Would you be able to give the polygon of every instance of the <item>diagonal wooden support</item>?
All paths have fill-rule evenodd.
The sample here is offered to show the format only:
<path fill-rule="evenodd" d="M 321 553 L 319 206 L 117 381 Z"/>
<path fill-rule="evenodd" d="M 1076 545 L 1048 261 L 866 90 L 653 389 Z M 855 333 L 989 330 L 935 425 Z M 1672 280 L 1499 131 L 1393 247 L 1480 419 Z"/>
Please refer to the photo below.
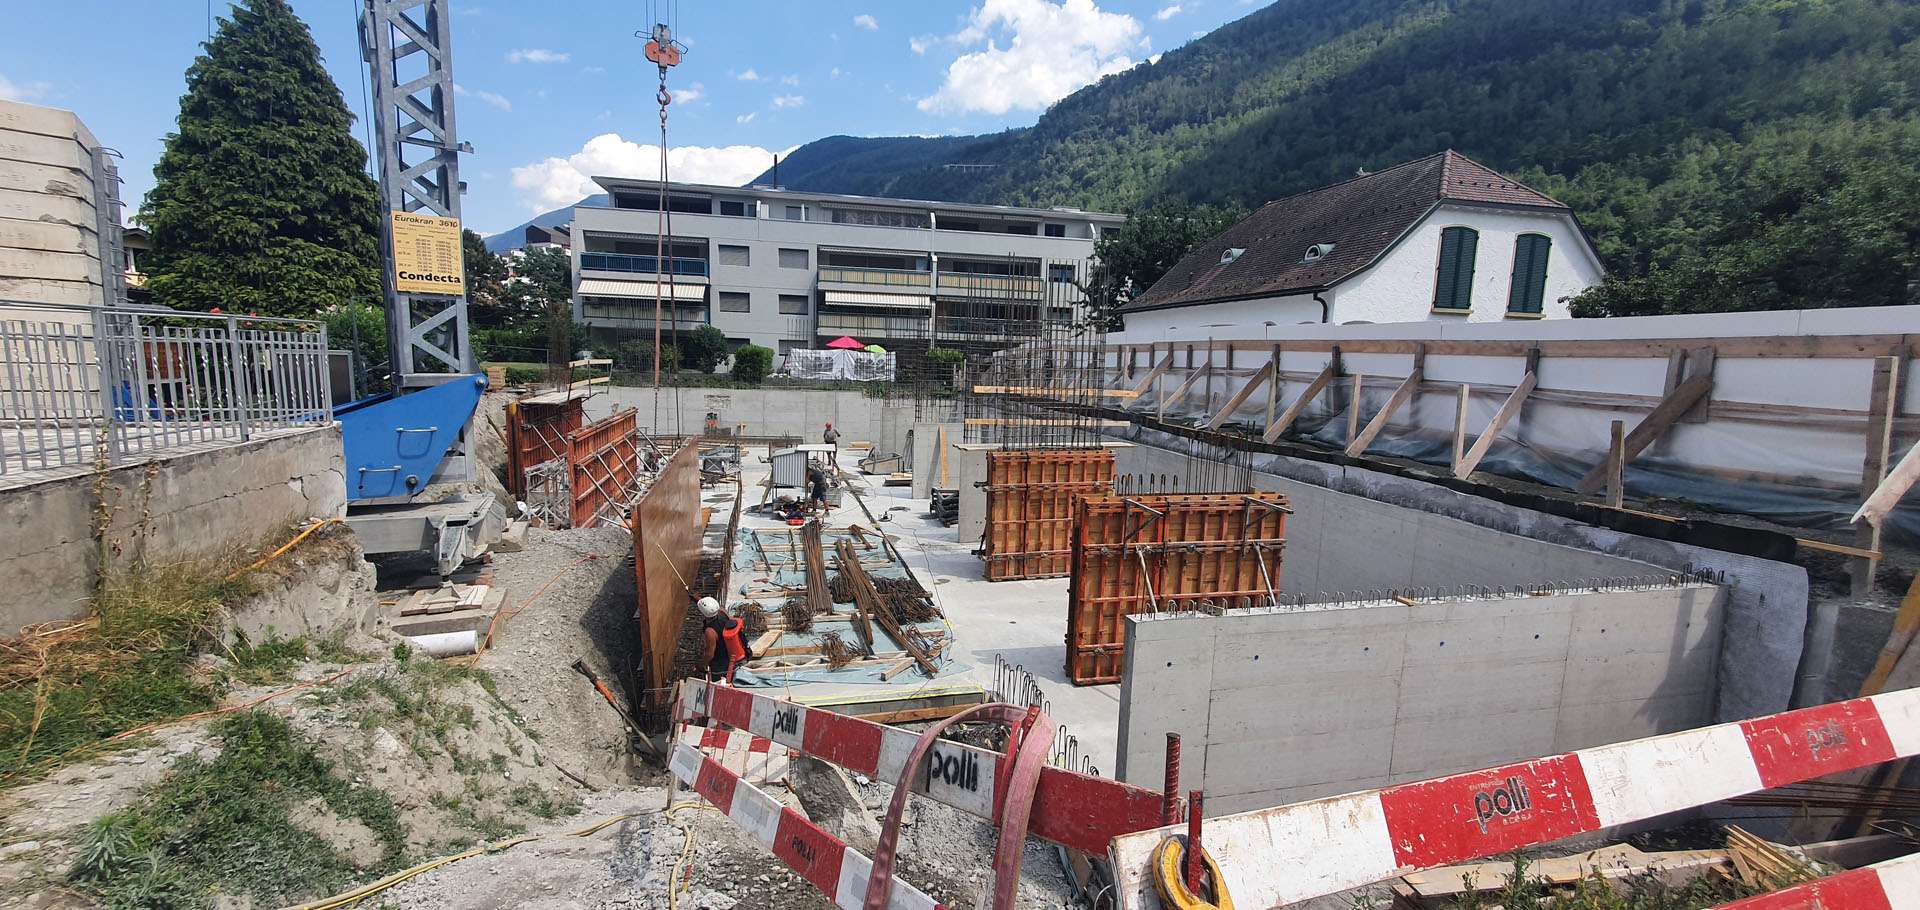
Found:
<path fill-rule="evenodd" d="M 1712 375 L 1703 373 L 1684 381 L 1656 405 L 1654 409 L 1637 424 L 1624 440 L 1623 463 L 1629 463 L 1677 422 L 1685 413 L 1710 392 L 1712 385 Z M 1605 482 L 1607 466 L 1604 460 L 1587 473 L 1575 488 L 1581 493 L 1597 492 Z"/>
<path fill-rule="evenodd" d="M 1496 413 L 1486 429 L 1476 440 L 1465 456 L 1454 468 L 1455 478 L 1468 479 L 1485 456 L 1503 428 L 1519 410 L 1536 386 L 1537 374 L 1529 370 Z"/>
<path fill-rule="evenodd" d="M 1134 386 L 1130 391 L 1134 393 L 1136 397 L 1144 394 L 1163 373 L 1170 369 L 1173 361 L 1173 355 L 1170 351 L 1162 360 L 1148 371 Z"/>
<path fill-rule="evenodd" d="M 1300 415 L 1304 410 L 1327 386 L 1335 375 L 1335 364 L 1329 363 L 1309 384 L 1299 397 L 1292 402 L 1277 421 L 1271 423 L 1263 434 L 1263 441 L 1271 443 L 1277 439 Z"/>
<path fill-rule="evenodd" d="M 1194 384 L 1211 373 L 1212 367 L 1209 362 L 1191 371 L 1185 379 L 1173 392 L 1162 399 L 1162 408 L 1165 403 L 1180 400 Z"/>
<path fill-rule="evenodd" d="M 1395 390 L 1383 407 L 1345 449 L 1345 454 L 1350 457 L 1362 454 L 1384 428 L 1393 414 L 1409 400 L 1423 378 L 1423 370 L 1416 368 Z"/>
<path fill-rule="evenodd" d="M 1274 375 L 1275 361 L 1270 361 L 1258 370 L 1239 391 L 1235 393 L 1207 425 L 1205 429 L 1212 430 L 1217 429 L 1229 420 L 1234 411 L 1241 406 Z"/>

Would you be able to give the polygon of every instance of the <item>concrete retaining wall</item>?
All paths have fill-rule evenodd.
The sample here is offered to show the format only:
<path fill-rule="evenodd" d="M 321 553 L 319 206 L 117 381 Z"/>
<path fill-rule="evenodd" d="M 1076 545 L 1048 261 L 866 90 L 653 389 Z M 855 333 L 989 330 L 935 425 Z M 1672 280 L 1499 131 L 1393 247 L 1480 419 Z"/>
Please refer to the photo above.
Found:
<path fill-rule="evenodd" d="M 338 427 L 289 431 L 246 444 L 211 447 L 115 469 L 106 474 L 105 495 L 110 522 L 104 549 L 113 569 L 136 559 L 171 560 L 214 554 L 231 547 L 250 546 L 305 519 L 345 515 L 344 463 Z M 0 591 L 12 592 L 0 601 L 0 636 L 12 636 L 26 625 L 85 616 L 102 549 L 93 534 L 98 475 L 84 473 L 0 490 L 0 527 L 11 529 L 0 537 Z"/>
<path fill-rule="evenodd" d="M 1327 796 L 1694 727 L 1711 722 L 1725 599 L 1718 585 L 1463 600 L 1410 606 L 1391 601 L 1279 611 L 1238 611 L 1217 617 L 1195 614 L 1128 618 L 1119 723 L 1119 778 L 1156 790 L 1162 782 L 1166 732 L 1183 736 L 1182 788 L 1205 788 L 1209 814 L 1227 813 Z"/>
<path fill-rule="evenodd" d="M 767 388 L 755 389 L 686 388 L 661 390 L 656 433 L 700 433 L 707 412 L 718 413 L 720 426 L 754 436 L 793 435 L 808 443 L 819 443 L 825 423 L 830 422 L 840 431 L 843 445 L 857 441 L 872 442 L 876 453 L 901 453 L 905 448 L 907 435 L 917 422 L 951 420 L 956 408 L 953 401 L 871 397 L 860 391 Z M 598 420 L 622 406 L 638 409 L 642 426 L 654 424 L 655 404 L 653 389 L 617 386 L 588 400 L 585 407 L 589 420 Z"/>

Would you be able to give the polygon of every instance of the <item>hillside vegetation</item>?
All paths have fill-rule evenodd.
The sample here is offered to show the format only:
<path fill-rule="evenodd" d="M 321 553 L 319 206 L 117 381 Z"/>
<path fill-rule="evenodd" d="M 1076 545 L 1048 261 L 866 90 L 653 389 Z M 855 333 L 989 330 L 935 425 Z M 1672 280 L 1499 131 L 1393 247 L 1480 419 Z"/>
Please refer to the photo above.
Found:
<path fill-rule="evenodd" d="M 791 188 L 969 201 L 1134 211 L 1167 201 L 1240 208 L 1451 147 L 1572 204 L 1597 243 L 1614 277 L 1579 303 L 1587 315 L 1908 303 L 1920 297 L 1920 5 L 1888 0 L 1281 0 L 1145 65 L 1111 76 L 1058 102 L 1032 127 L 990 136 L 929 140 L 831 138 L 799 149 L 783 165 L 782 182 Z M 946 162 L 997 165 L 987 173 L 945 169 Z"/>

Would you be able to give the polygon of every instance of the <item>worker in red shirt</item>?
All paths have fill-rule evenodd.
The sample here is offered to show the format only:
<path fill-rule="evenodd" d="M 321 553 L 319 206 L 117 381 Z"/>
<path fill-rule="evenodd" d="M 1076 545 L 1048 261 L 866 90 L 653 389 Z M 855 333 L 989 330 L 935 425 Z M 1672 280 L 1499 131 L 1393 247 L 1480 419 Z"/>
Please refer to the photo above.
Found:
<path fill-rule="evenodd" d="M 741 620 L 730 616 L 714 597 L 702 597 L 698 602 L 698 608 L 703 617 L 705 648 L 708 681 L 732 683 L 738 667 L 752 655 L 745 639 L 744 624 Z"/>

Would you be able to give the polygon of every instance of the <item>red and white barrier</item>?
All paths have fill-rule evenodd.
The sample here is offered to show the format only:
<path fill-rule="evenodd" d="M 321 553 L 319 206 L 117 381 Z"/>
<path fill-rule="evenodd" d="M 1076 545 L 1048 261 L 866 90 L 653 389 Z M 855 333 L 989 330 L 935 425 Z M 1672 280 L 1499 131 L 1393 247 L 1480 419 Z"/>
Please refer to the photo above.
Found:
<path fill-rule="evenodd" d="M 786 780 L 790 765 L 789 750 L 784 746 L 746 732 L 719 728 L 689 726 L 681 733 L 680 742 L 695 747 L 747 782 L 759 785 L 780 783 Z"/>
<path fill-rule="evenodd" d="M 713 720 L 855 772 L 886 781 L 898 780 L 919 736 L 913 732 L 760 695 L 748 690 L 690 680 L 683 683 L 681 714 L 688 716 L 710 716 Z M 1041 771 L 1029 824 L 1029 835 L 1090 854 L 1103 854 L 1115 836 L 1159 826 L 1161 819 L 1160 793 L 1116 781 L 1049 766 Z M 942 740 L 928 750 L 925 768 L 917 774 L 913 792 L 992 822 L 1008 764 L 998 752 Z"/>
<path fill-rule="evenodd" d="M 844 910 L 861 910 L 872 869 L 871 860 L 695 748 L 684 742 L 676 745 L 668 765 L 673 775 L 727 815 L 729 819 Z M 945 910 L 944 906 L 896 876 L 891 880 L 887 910 Z"/>
<path fill-rule="evenodd" d="M 1716 910 L 1866 910 L 1920 910 L 1920 853 L 1862 868 L 1851 870 L 1778 891 L 1721 905 Z"/>
<path fill-rule="evenodd" d="M 1273 907 L 1332 893 L 1425 868 L 1456 863 L 1696 807 L 1744 794 L 1920 753 L 1920 688 L 1589 749 L 1483 770 L 1210 819 L 1204 823 L 1202 844 L 1218 863 L 1238 906 Z M 1122 910 L 1160 907 L 1148 878 L 1151 852 L 1166 836 L 1184 831 L 1179 826 L 1115 836 L 1111 848 Z"/>

